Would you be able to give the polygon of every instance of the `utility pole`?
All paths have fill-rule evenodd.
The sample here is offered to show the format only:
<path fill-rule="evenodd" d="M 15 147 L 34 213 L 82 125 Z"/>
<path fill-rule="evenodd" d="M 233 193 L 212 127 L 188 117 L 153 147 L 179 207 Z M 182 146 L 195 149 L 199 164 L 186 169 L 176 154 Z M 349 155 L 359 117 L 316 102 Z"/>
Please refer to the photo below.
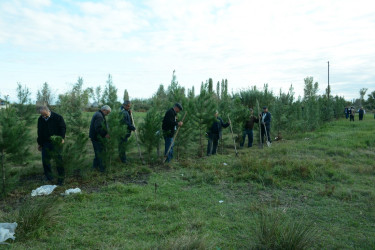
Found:
<path fill-rule="evenodd" d="M 329 61 L 327 62 L 328 64 L 328 90 L 329 90 L 330 90 L 329 81 Z M 330 91 L 328 91 L 327 96 L 328 94 L 327 98 L 328 97 L 329 100 L 329 92 Z"/>

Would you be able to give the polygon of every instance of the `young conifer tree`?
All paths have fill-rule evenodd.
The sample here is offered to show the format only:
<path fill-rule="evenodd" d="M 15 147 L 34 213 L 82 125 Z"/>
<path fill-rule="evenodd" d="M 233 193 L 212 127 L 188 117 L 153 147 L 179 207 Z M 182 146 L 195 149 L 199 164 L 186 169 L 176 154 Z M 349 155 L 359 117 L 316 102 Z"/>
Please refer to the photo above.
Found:
<path fill-rule="evenodd" d="M 108 133 L 110 138 L 104 140 L 105 149 L 104 152 L 104 156 L 106 168 L 109 170 L 114 166 L 114 160 L 118 158 L 118 150 L 119 142 L 120 138 L 125 136 L 127 133 L 127 126 L 124 126 L 121 121 L 124 118 L 119 105 L 115 105 L 111 108 L 111 112 L 106 118 L 108 126 Z M 130 148 L 134 141 L 133 137 L 130 137 L 127 142 L 127 143 L 123 145 L 126 152 Z"/>
<path fill-rule="evenodd" d="M 88 104 L 89 98 L 92 93 L 92 89 L 83 89 L 83 80 L 80 76 L 76 83 L 73 85 L 71 90 L 64 94 L 59 96 L 57 112 L 63 116 L 67 129 L 65 142 L 62 150 L 63 164 L 67 175 L 70 175 L 74 173 L 82 172 L 86 166 L 86 171 L 90 167 L 86 164 L 85 166 L 87 151 L 86 145 L 88 140 L 87 132 L 89 125 L 89 119 L 84 111 Z"/>
<path fill-rule="evenodd" d="M 200 93 L 194 100 L 194 105 L 192 105 L 192 118 L 193 120 L 192 125 L 196 128 L 197 132 L 197 136 L 199 143 L 199 150 L 198 154 L 200 157 L 204 156 L 204 148 L 206 136 L 205 136 L 208 129 L 212 123 L 216 108 L 216 103 L 213 95 L 208 92 L 208 83 L 204 84 L 202 82 Z"/>
<path fill-rule="evenodd" d="M 7 108 L 0 110 L 0 153 L 1 161 L 2 183 L 2 191 L 4 195 L 9 190 L 8 185 L 11 181 L 8 179 L 10 167 L 8 163 L 21 163 L 20 161 L 24 160 L 29 154 L 29 148 L 31 140 L 30 133 L 29 134 L 28 124 L 18 116 L 17 111 L 11 104 Z"/>
<path fill-rule="evenodd" d="M 140 139 L 142 143 L 146 149 L 148 161 L 151 165 L 152 162 L 156 162 L 154 158 L 152 153 L 153 149 L 157 148 L 160 143 L 162 139 L 162 134 L 160 130 L 162 120 L 162 116 L 161 115 L 156 108 L 151 108 L 147 113 L 145 118 L 143 122 L 139 125 L 139 131 Z M 156 156 L 159 157 L 159 155 Z"/>
<path fill-rule="evenodd" d="M 232 100 L 231 106 L 230 110 L 225 117 L 225 120 L 228 119 L 228 114 L 230 118 L 231 119 L 233 132 L 237 143 L 242 139 L 242 132 L 244 127 L 244 123 L 248 118 L 250 113 L 249 112 L 248 108 L 245 107 L 242 103 L 239 97 L 238 96 Z"/>

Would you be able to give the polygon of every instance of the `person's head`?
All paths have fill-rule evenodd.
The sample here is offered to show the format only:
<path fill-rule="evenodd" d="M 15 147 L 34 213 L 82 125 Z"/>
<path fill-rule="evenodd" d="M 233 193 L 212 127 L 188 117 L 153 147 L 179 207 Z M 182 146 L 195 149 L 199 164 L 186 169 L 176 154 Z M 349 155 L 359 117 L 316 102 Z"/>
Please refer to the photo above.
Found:
<path fill-rule="evenodd" d="M 178 113 L 183 110 L 182 105 L 179 103 L 175 103 L 174 107 L 173 107 L 176 113 Z"/>
<path fill-rule="evenodd" d="M 102 106 L 101 109 L 102 113 L 106 116 L 107 115 L 111 112 L 111 110 L 110 106 L 106 105 Z"/>
<path fill-rule="evenodd" d="M 41 106 L 40 108 L 39 106 L 39 110 L 38 108 L 40 114 L 41 114 L 42 117 L 46 118 L 50 116 L 50 111 L 48 107 L 46 106 Z"/>
<path fill-rule="evenodd" d="M 251 108 L 249 108 L 250 114 L 253 115 L 253 109 Z"/>
<path fill-rule="evenodd" d="M 268 112 L 268 107 L 266 106 L 263 107 L 263 112 Z"/>
<path fill-rule="evenodd" d="M 218 110 L 216 110 L 215 113 L 215 117 L 217 118 L 219 114 Z"/>
<path fill-rule="evenodd" d="M 127 101 L 124 101 L 123 106 L 125 110 L 129 110 L 131 107 L 131 102 L 129 100 L 125 100 Z"/>

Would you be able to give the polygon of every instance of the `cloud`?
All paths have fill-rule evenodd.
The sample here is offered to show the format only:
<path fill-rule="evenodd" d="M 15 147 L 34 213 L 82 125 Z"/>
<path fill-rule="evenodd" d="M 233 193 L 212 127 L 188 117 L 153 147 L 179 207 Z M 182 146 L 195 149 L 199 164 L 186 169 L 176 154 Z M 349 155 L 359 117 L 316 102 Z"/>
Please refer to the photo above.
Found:
<path fill-rule="evenodd" d="M 0 3 L 0 50 L 4 49 L 8 46 L 26 53 L 42 54 L 45 59 L 51 54 L 57 55 L 55 61 L 49 57 L 49 65 L 60 64 L 56 60 L 77 60 L 74 68 L 68 63 L 60 66 L 71 75 L 76 75 L 81 72 L 90 76 L 95 68 L 105 75 L 112 72 L 119 72 L 120 80 L 157 85 L 161 82 L 169 83 L 172 70 L 176 68 L 180 83 L 197 86 L 211 76 L 215 79 L 228 78 L 232 89 L 243 88 L 255 83 L 261 88 L 267 81 L 276 92 L 281 87 L 285 92 L 292 82 L 301 95 L 303 92 L 303 77 L 312 76 L 324 86 L 327 81 L 327 61 L 331 62 L 332 81 L 339 87 L 354 82 L 365 85 L 374 81 L 375 44 L 375 14 L 370 1 L 331 0 L 304 1 L 288 0 L 284 1 L 206 0 L 175 1 L 161 0 L 133 1 L 108 0 L 96 1 L 78 1 L 66 0 L 58 2 L 45 0 L 27 0 L 26 4 L 21 0 Z M 107 65 L 92 62 L 97 61 L 106 61 Z M 11 54 L 6 60 L 13 60 Z M 69 57 L 72 53 L 78 55 Z"/>

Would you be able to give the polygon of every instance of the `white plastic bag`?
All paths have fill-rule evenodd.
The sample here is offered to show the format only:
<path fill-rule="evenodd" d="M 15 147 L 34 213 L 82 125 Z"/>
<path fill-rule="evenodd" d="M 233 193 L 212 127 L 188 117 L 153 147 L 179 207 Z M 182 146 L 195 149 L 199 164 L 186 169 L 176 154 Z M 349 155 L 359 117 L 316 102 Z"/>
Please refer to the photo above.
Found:
<path fill-rule="evenodd" d="M 13 223 L 0 223 L 0 244 L 8 244 L 4 242 L 9 239 L 15 240 L 15 235 L 14 237 L 16 226 L 17 228 L 17 223 L 15 222 Z"/>
<path fill-rule="evenodd" d="M 42 186 L 34 190 L 32 190 L 31 196 L 34 196 L 47 195 L 51 194 L 53 191 L 57 186 L 55 185 L 45 185 L 43 186 Z"/>
<path fill-rule="evenodd" d="M 70 189 L 66 190 L 63 194 L 62 192 L 61 195 L 66 195 L 64 196 L 77 193 L 81 193 L 81 189 L 79 188 L 73 188 L 75 189 Z"/>

